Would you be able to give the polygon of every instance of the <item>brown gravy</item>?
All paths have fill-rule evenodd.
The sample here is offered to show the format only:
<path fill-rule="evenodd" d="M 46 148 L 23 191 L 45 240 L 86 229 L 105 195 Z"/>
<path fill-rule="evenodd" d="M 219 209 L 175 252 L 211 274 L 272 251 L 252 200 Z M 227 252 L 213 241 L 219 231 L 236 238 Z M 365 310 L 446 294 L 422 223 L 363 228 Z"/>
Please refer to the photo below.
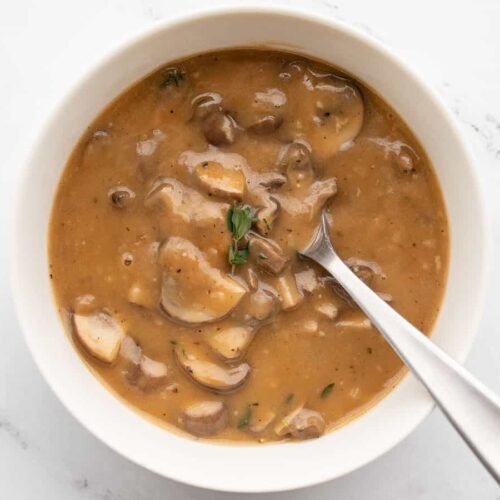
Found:
<path fill-rule="evenodd" d="M 291 54 L 260 50 L 235 50 L 201 55 L 163 67 L 133 86 L 103 111 L 83 136 L 69 160 L 55 198 L 50 229 L 50 271 L 60 312 L 70 312 L 73 338 L 91 369 L 124 400 L 163 423 L 175 425 L 197 436 L 242 441 L 316 437 L 369 407 L 396 384 L 402 373 L 402 363 L 362 313 L 315 264 L 297 258 L 296 251 L 307 244 L 324 206 L 328 212 L 332 239 L 337 250 L 359 276 L 419 329 L 429 333 L 438 313 L 445 285 L 448 259 L 448 231 L 445 208 L 437 180 L 424 150 L 396 113 L 369 89 L 327 65 Z"/>

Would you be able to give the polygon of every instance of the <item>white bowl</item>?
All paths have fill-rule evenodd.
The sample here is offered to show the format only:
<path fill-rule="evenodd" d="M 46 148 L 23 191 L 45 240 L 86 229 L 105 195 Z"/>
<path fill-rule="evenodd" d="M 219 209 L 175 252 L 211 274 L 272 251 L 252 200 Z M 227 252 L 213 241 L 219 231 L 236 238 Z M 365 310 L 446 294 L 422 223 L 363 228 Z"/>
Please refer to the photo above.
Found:
<path fill-rule="evenodd" d="M 470 153 L 450 115 L 426 84 L 389 51 L 373 39 L 337 21 L 328 20 L 295 10 L 259 7 L 212 10 L 156 25 L 108 56 L 83 79 L 61 103 L 43 129 L 24 171 L 15 212 L 12 282 L 18 317 L 34 359 L 47 382 L 70 412 L 91 432 L 123 456 L 161 475 L 196 486 L 235 492 L 257 492 L 287 490 L 315 484 L 346 474 L 383 454 L 410 433 L 433 408 L 432 401 L 412 376 L 408 376 L 386 397 L 371 410 L 338 430 L 316 440 L 264 446 L 231 446 L 198 442 L 163 430 L 144 419 L 113 396 L 85 367 L 63 329 L 52 296 L 47 254 L 47 230 L 54 193 L 68 156 L 89 123 L 114 97 L 157 67 L 172 60 L 198 53 L 233 46 L 265 46 L 287 49 L 334 63 L 366 82 L 397 110 L 419 139 L 432 160 L 444 192 L 451 229 L 451 261 L 447 291 L 432 339 L 459 361 L 463 361 L 472 343 L 479 320 L 486 275 L 487 233 L 483 205 Z"/>

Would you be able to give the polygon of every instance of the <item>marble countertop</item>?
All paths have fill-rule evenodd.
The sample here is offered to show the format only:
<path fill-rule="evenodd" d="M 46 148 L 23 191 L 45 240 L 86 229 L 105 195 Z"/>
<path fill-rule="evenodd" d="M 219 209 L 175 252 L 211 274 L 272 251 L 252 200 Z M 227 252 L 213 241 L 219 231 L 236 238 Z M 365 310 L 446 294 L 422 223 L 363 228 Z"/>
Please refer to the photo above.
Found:
<path fill-rule="evenodd" d="M 116 45 L 130 34 L 174 14 L 209 5 L 207 0 L 187 0 L 177 3 L 167 0 L 89 0 L 72 2 L 61 0 L 19 0 L 0 3 L 0 140 L 2 155 L 0 162 L 0 242 L 0 310 L 2 347 L 0 354 L 0 498 L 7 500 L 100 500 L 219 499 L 233 496 L 193 488 L 158 477 L 118 456 L 81 427 L 65 410 L 42 379 L 30 358 L 14 314 L 8 283 L 8 247 L 13 183 L 38 127 L 60 96 L 104 51 Z M 352 23 L 394 48 L 436 88 L 457 118 L 475 152 L 491 217 L 495 257 L 499 255 L 500 239 L 500 4 L 497 0 L 421 0 L 417 2 L 403 2 L 395 0 L 288 0 L 273 3 L 299 6 Z M 341 479 L 316 487 L 289 493 L 267 495 L 269 499 L 386 499 L 428 500 L 450 498 L 457 500 L 500 499 L 500 491 L 437 410 L 405 441 L 375 462 Z M 489 297 L 478 337 L 467 363 L 468 368 L 496 391 L 500 393 L 500 264 L 495 261 L 492 266 Z M 250 1 L 213 1 L 209 4 L 246 4 Z"/>

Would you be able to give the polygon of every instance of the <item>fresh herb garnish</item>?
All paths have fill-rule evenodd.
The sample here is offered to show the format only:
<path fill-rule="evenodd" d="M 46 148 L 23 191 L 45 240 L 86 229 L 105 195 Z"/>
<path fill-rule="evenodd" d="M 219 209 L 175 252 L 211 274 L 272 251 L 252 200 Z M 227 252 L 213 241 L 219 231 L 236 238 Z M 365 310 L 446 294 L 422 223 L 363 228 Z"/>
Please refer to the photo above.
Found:
<path fill-rule="evenodd" d="M 331 383 L 327 385 L 326 385 L 321 392 L 320 397 L 321 398 L 326 398 L 332 391 L 335 385 L 335 383 Z"/>
<path fill-rule="evenodd" d="M 228 257 L 230 265 L 242 264 L 246 262 L 248 258 L 249 254 L 249 249 L 247 248 L 239 250 L 235 250 L 233 246 L 229 246 L 229 253 Z"/>
<path fill-rule="evenodd" d="M 251 405 L 247 405 L 247 406 L 243 415 L 239 421 L 238 420 L 237 427 L 238 429 L 242 429 L 248 426 L 250 422 L 251 414 Z"/>
<path fill-rule="evenodd" d="M 234 274 L 234 266 L 238 264 L 243 264 L 248 260 L 249 252 L 249 248 L 241 249 L 238 248 L 238 243 L 248 231 L 249 231 L 254 220 L 251 208 L 247 206 L 234 205 L 229 208 L 227 215 L 227 226 L 232 235 L 232 245 L 229 247 L 228 260 L 232 267 L 232 271 Z"/>
<path fill-rule="evenodd" d="M 295 394 L 291 393 L 287 395 L 284 401 L 285 404 L 287 404 L 291 403 L 294 398 L 294 395 Z"/>
<path fill-rule="evenodd" d="M 250 207 L 246 206 L 235 205 L 229 208 L 227 218 L 227 222 L 228 228 L 232 234 L 233 240 L 237 241 L 241 239 L 249 230 L 252 224 L 253 220 L 252 212 Z"/>
<path fill-rule="evenodd" d="M 179 68 L 174 67 L 168 68 L 165 72 L 164 77 L 160 85 L 163 87 L 167 87 L 171 85 L 176 85 L 174 86 L 179 87 L 181 82 L 184 80 L 185 76 L 184 72 L 182 72 Z"/>

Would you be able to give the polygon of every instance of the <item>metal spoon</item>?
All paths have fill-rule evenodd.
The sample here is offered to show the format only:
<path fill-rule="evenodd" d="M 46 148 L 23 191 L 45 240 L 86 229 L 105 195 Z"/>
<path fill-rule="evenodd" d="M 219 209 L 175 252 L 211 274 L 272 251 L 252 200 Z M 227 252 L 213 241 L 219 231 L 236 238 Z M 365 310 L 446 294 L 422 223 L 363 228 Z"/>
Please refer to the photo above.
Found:
<path fill-rule="evenodd" d="M 343 262 L 334 250 L 328 235 L 328 224 L 325 212 L 322 212 L 320 225 L 308 246 L 300 254 L 314 260 L 330 273 L 349 294 L 398 354 L 403 361 L 422 383 L 449 420 L 496 481 L 500 484 L 500 398 L 476 379 L 467 371 L 400 315 L 357 277 Z"/>

